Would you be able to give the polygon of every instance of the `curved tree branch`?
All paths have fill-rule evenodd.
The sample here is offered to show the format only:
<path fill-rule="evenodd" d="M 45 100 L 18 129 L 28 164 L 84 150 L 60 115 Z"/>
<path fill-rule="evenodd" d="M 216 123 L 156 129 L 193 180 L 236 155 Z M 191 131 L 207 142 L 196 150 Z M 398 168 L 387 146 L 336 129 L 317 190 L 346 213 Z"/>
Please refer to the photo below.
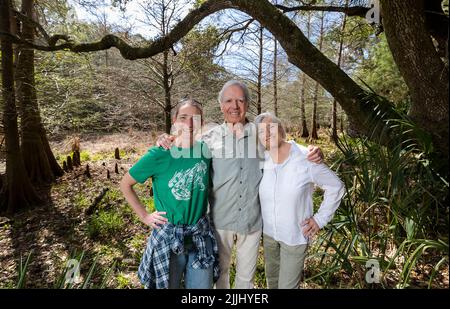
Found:
<path fill-rule="evenodd" d="M 98 51 L 116 47 L 124 58 L 132 60 L 142 58 L 148 58 L 168 49 L 183 37 L 197 24 L 206 17 L 218 11 L 226 9 L 237 9 L 246 13 L 255 19 L 275 36 L 286 52 L 290 62 L 299 68 L 313 79 L 320 83 L 328 92 L 334 96 L 346 113 L 356 129 L 363 133 L 374 133 L 366 125 L 367 119 L 376 108 L 381 108 L 383 115 L 388 115 L 392 109 L 390 105 L 380 106 L 362 102 L 367 93 L 333 62 L 318 50 L 304 35 L 297 25 L 267 0 L 206 0 L 202 5 L 188 13 L 186 17 L 176 25 L 168 35 L 149 42 L 147 46 L 141 47 L 133 47 L 115 35 L 106 35 L 100 41 L 89 43 L 76 43 L 68 41 L 58 45 L 41 46 L 30 42 L 17 41 L 37 49 L 46 51 L 67 50 L 78 53 Z M 380 139 L 380 134 L 376 137 Z"/>
<path fill-rule="evenodd" d="M 167 36 L 158 38 L 149 42 L 148 46 L 140 47 L 135 47 L 129 44 L 122 39 L 114 35 L 110 34 L 105 36 L 97 42 L 83 43 L 77 43 L 69 41 L 67 36 L 61 35 L 50 36 L 50 41 L 54 44 L 44 45 L 39 45 L 32 42 L 28 42 L 16 37 L 13 39 L 15 43 L 22 44 L 32 47 L 38 50 L 46 51 L 69 50 L 76 53 L 85 52 L 92 52 L 109 49 L 113 47 L 117 48 L 125 59 L 132 60 L 145 58 L 149 58 L 165 50 L 170 49 L 172 45 L 178 41 L 183 37 L 197 24 L 206 17 L 220 10 L 233 7 L 232 1 L 214 0 L 204 2 L 200 7 L 191 11 L 183 20 L 179 22 Z M 67 40 L 66 42 L 58 45 L 55 43 L 61 39 Z"/>

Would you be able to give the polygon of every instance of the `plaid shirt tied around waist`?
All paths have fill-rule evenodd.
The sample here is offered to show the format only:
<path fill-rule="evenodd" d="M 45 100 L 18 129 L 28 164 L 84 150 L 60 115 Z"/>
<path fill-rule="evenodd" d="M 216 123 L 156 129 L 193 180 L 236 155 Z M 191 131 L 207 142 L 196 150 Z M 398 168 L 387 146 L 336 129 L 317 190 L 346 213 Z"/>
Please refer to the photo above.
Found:
<path fill-rule="evenodd" d="M 169 269 L 171 252 L 178 255 L 184 253 L 184 237 L 191 236 L 192 240 L 197 252 L 192 265 L 193 269 L 205 269 L 213 265 L 213 279 L 216 283 L 220 273 L 219 269 L 218 246 L 207 216 L 203 216 L 195 225 L 175 225 L 169 222 L 158 229 L 154 229 L 148 239 L 146 249 L 143 255 L 138 271 L 138 277 L 143 285 L 147 288 L 152 289 L 167 289 L 169 281 Z M 211 240 L 213 252 L 208 252 L 206 245 L 207 237 Z"/>

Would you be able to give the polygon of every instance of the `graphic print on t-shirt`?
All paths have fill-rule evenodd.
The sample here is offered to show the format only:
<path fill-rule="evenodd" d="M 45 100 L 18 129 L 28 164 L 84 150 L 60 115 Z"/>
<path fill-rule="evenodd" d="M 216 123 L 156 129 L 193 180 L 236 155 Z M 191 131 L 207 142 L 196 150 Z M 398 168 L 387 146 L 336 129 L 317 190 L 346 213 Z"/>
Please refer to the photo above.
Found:
<path fill-rule="evenodd" d="M 202 161 L 195 164 L 192 168 L 185 170 L 177 171 L 170 180 L 168 184 L 171 191 L 174 196 L 177 200 L 189 200 L 191 197 L 191 189 L 198 189 L 203 192 L 206 188 L 206 184 L 203 183 L 207 169 L 206 162 Z"/>

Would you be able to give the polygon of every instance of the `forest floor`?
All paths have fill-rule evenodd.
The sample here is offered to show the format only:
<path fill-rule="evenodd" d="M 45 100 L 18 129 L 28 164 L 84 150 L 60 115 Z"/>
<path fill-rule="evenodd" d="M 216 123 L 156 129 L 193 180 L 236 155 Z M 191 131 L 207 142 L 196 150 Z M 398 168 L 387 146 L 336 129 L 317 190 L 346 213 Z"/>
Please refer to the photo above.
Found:
<path fill-rule="evenodd" d="M 150 230 L 139 221 L 125 201 L 119 189 L 120 180 L 126 172 L 146 151 L 155 142 L 156 133 L 131 132 L 99 136 L 83 136 L 79 139 L 72 137 L 51 144 L 60 163 L 71 153 L 72 144 L 80 143 L 81 166 L 59 178 L 56 184 L 48 188 L 41 188 L 41 196 L 47 196 L 47 203 L 43 206 L 23 211 L 11 217 L 0 217 L 0 288 L 14 288 L 20 280 L 20 274 L 24 272 L 23 288 L 42 288 L 63 287 L 69 259 L 80 261 L 80 274 L 82 282 L 74 286 L 79 287 L 86 281 L 88 287 L 127 288 L 142 288 L 136 273 Z M 150 212 L 154 210 L 149 184 L 136 185 L 136 190 Z M 262 247 L 258 260 L 255 284 L 257 288 L 266 288 Z M 355 284 L 351 278 L 337 275 L 336 287 L 351 287 Z M 334 150 L 334 146 L 324 137 L 318 143 L 326 155 Z M 441 274 L 442 280 L 437 287 L 448 288 L 448 270 Z M 322 286 L 309 282 L 302 285 L 307 288 L 318 288 Z M 115 159 L 113 150 L 117 147 L 120 151 L 120 159 Z M 28 256 L 30 259 L 25 270 L 20 270 Z M 85 175 L 86 165 L 89 165 L 91 177 Z M 311 273 L 306 266 L 306 277 Z M 231 275 L 232 281 L 234 276 L 234 264 Z M 111 176 L 108 180 L 107 170 Z M 100 203 L 95 203 L 101 197 Z"/>
<path fill-rule="evenodd" d="M 0 217 L 0 288 L 14 288 L 20 280 L 20 271 L 29 255 L 23 288 L 41 288 L 62 287 L 69 266 L 68 261 L 74 259 L 80 262 L 80 277 L 82 281 L 77 286 L 81 286 L 89 276 L 88 286 L 112 288 L 142 288 L 136 273 L 147 238 L 151 230 L 140 222 L 126 202 L 119 189 L 119 182 L 128 169 L 154 144 L 157 135 L 132 131 L 125 134 L 97 135 L 78 137 L 68 137 L 64 140 L 52 143 L 52 148 L 60 165 L 66 159 L 74 145 L 79 143 L 80 149 L 81 166 L 65 174 L 52 187 L 40 188 L 40 195 L 46 197 L 47 202 L 42 206 L 20 212 L 11 217 Z M 142 185 L 138 184 L 134 187 L 149 211 L 154 211 L 153 200 L 150 196 L 150 183 Z M 119 147 L 120 160 L 115 159 L 114 150 Z M 89 165 L 90 177 L 85 176 L 86 165 Z M 263 262 L 260 258 L 259 271 L 263 270 Z M 95 201 L 101 197 L 100 202 L 93 208 Z M 106 177 L 109 169 L 110 178 Z M 91 268 L 93 272 L 89 275 Z"/>
<path fill-rule="evenodd" d="M 81 279 L 85 278 L 96 257 L 98 258 L 90 281 L 96 286 L 102 282 L 103 276 L 109 268 L 114 270 L 106 281 L 105 287 L 116 288 L 139 288 L 140 284 L 136 275 L 136 271 L 149 229 L 139 222 L 125 201 L 119 189 L 119 183 L 123 175 L 154 142 L 155 136 L 140 132 L 129 132 L 125 134 L 116 134 L 101 136 L 84 136 L 80 138 L 80 149 L 81 165 L 58 179 L 57 183 L 50 188 L 42 188 L 40 194 L 47 197 L 47 203 L 43 206 L 21 212 L 13 217 L 0 219 L 0 287 L 13 287 L 17 282 L 21 259 L 24 261 L 31 252 L 26 278 L 25 287 L 35 288 L 59 286 L 59 282 L 64 273 L 67 260 L 74 258 L 79 260 L 82 252 L 84 253 L 80 271 Z M 61 163 L 71 152 L 72 145 L 78 142 L 74 137 L 69 137 L 64 140 L 51 144 L 57 159 Z M 144 201 L 151 210 L 153 204 L 149 194 L 148 185 L 137 185 L 137 190 L 142 197 L 147 196 Z M 92 213 L 85 213 L 94 204 L 94 200 L 106 190 L 106 192 Z M 114 151 L 117 146 L 120 150 L 121 160 L 114 159 Z M 88 163 L 91 177 L 84 175 Z M 116 163 L 118 167 L 118 173 L 114 172 Z M 110 179 L 107 178 L 107 169 L 110 173 Z"/>

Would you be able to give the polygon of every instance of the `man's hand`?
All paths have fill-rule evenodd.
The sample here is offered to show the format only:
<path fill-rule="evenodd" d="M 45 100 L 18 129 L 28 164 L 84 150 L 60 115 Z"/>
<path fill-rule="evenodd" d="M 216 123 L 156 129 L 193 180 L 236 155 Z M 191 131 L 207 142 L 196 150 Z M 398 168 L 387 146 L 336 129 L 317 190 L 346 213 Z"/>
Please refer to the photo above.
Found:
<path fill-rule="evenodd" d="M 175 136 L 167 134 L 168 133 L 163 133 L 163 134 L 159 136 L 156 142 L 156 144 L 158 147 L 162 147 L 165 149 L 170 149 L 175 138 Z"/>
<path fill-rule="evenodd" d="M 320 229 L 313 217 L 310 218 L 305 220 L 301 223 L 301 225 L 303 228 L 302 230 L 305 237 L 310 238 L 316 234 Z"/>
<path fill-rule="evenodd" d="M 166 212 L 160 212 L 156 211 L 150 214 L 147 213 L 142 219 L 142 222 L 147 225 L 152 227 L 153 229 L 157 228 L 161 228 L 160 227 L 168 222 L 167 218 L 161 216 L 166 214 Z"/>
<path fill-rule="evenodd" d="M 308 150 L 307 159 L 312 162 L 315 163 L 319 164 L 323 162 L 323 154 L 320 148 L 316 146 L 310 145 L 307 146 Z"/>

